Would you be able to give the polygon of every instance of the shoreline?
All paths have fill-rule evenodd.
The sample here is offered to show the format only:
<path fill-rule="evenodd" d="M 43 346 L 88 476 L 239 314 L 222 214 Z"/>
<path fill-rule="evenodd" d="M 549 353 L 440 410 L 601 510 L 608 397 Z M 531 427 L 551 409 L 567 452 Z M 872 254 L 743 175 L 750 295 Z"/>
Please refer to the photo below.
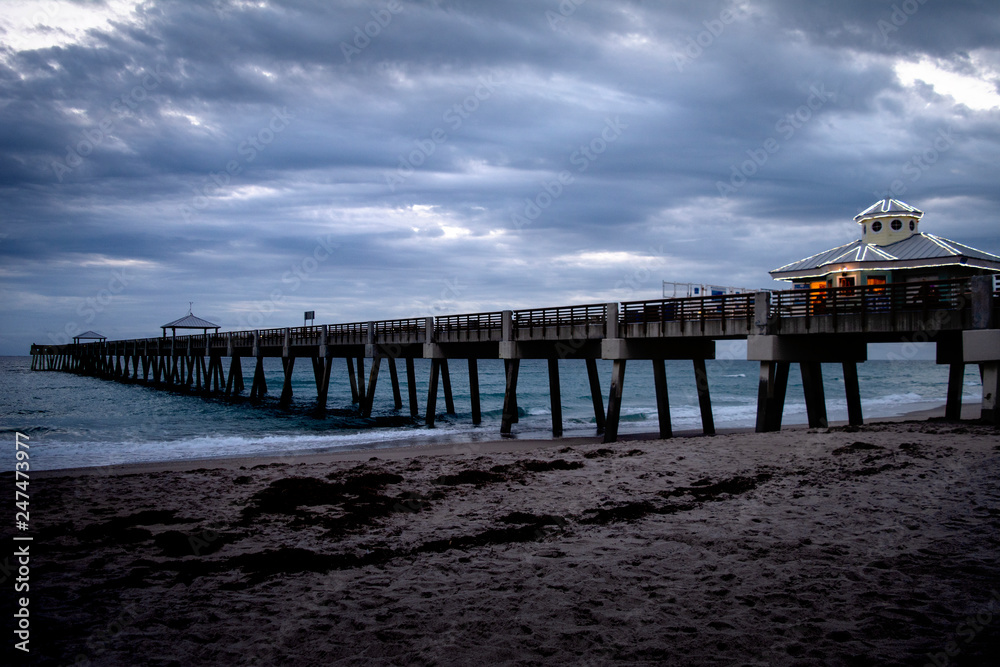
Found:
<path fill-rule="evenodd" d="M 456 435 L 420 444 L 402 444 L 408 441 L 404 438 L 383 444 L 339 450 L 266 455 L 212 457 L 40 470 L 33 472 L 39 478 L 123 475 L 162 472 L 187 472 L 205 469 L 219 469 L 232 470 L 279 463 L 304 464 L 378 460 L 396 461 L 423 456 L 443 456 L 473 454 L 521 453 L 551 448 L 602 444 L 602 435 L 574 436 L 559 438 L 487 438 L 483 440 L 473 440 Z M 865 424 L 911 422 L 920 422 L 943 418 L 945 405 L 933 408 L 910 411 L 894 417 L 878 417 L 865 420 Z M 619 433 L 619 442 L 661 440 L 657 432 Z M 962 421 L 974 421 L 979 417 L 979 404 L 964 404 L 962 412 Z M 717 428 L 716 436 L 755 433 L 752 427 Z M 674 438 L 691 438 L 704 437 L 699 429 L 674 431 Z M 782 425 L 782 431 L 806 431 L 810 428 L 805 424 Z M 849 424 L 845 421 L 831 421 L 828 428 L 842 428 Z"/>

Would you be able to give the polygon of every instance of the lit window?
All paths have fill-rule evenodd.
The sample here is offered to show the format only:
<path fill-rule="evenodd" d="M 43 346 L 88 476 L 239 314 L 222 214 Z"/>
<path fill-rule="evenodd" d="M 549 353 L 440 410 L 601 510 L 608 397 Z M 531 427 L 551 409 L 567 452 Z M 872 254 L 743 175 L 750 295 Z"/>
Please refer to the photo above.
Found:
<path fill-rule="evenodd" d="M 897 219 L 896 219 L 891 222 L 891 229 L 894 231 L 898 231 L 902 229 L 903 224 L 901 220 Z"/>
<path fill-rule="evenodd" d="M 882 227 L 882 223 L 879 221 L 874 221 L 872 225 L 872 231 L 873 233 L 877 233 L 881 231 Z"/>

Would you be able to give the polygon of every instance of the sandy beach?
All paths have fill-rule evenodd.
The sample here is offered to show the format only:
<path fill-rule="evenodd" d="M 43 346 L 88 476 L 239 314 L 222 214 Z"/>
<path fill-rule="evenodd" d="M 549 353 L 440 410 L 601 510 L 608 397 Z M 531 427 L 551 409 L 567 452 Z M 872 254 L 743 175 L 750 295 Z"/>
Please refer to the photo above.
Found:
<path fill-rule="evenodd" d="M 772 435 L 741 432 L 666 440 L 626 440 L 610 446 L 593 439 L 456 444 L 263 460 L 236 459 L 36 473 L 32 479 L 31 654 L 17 654 L 18 664 L 165 665 L 571 664 L 778 665 L 988 665 L 1000 642 L 1000 442 L 995 427 L 924 419 L 815 430 L 793 427 Z"/>

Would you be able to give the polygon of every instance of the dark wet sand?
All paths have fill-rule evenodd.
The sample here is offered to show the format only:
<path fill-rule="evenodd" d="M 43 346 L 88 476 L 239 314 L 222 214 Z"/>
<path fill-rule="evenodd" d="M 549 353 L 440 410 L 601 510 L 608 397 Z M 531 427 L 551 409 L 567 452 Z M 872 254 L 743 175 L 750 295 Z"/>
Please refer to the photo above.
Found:
<path fill-rule="evenodd" d="M 487 664 L 863 665 L 990 664 L 1000 641 L 1000 442 L 996 427 L 922 421 L 874 424 L 855 429 L 791 429 L 775 434 L 731 433 L 712 437 L 602 444 L 594 439 L 454 445 L 288 460 L 206 462 L 196 469 L 145 466 L 45 473 L 32 481 L 32 664 L 156 665 Z"/>

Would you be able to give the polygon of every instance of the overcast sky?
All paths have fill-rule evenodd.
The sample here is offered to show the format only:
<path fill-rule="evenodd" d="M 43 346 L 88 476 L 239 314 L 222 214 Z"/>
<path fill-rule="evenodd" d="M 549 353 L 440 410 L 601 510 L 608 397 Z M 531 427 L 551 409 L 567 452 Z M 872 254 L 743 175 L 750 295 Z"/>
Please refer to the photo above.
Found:
<path fill-rule="evenodd" d="M 993 0 L 633 2 L 618 0 L 287 2 L 4 2 L 0 14 L 0 287 L 3 311 L 0 354 L 26 354 L 31 342 L 48 343 L 91 328 L 115 339 L 159 335 L 159 325 L 193 311 L 227 329 L 296 326 L 308 309 L 323 323 L 658 298 L 663 280 L 755 287 L 773 286 L 766 271 L 859 237 L 854 215 L 888 192 L 925 211 L 922 230 L 1000 253 L 1000 94 L 1000 5 Z"/>

